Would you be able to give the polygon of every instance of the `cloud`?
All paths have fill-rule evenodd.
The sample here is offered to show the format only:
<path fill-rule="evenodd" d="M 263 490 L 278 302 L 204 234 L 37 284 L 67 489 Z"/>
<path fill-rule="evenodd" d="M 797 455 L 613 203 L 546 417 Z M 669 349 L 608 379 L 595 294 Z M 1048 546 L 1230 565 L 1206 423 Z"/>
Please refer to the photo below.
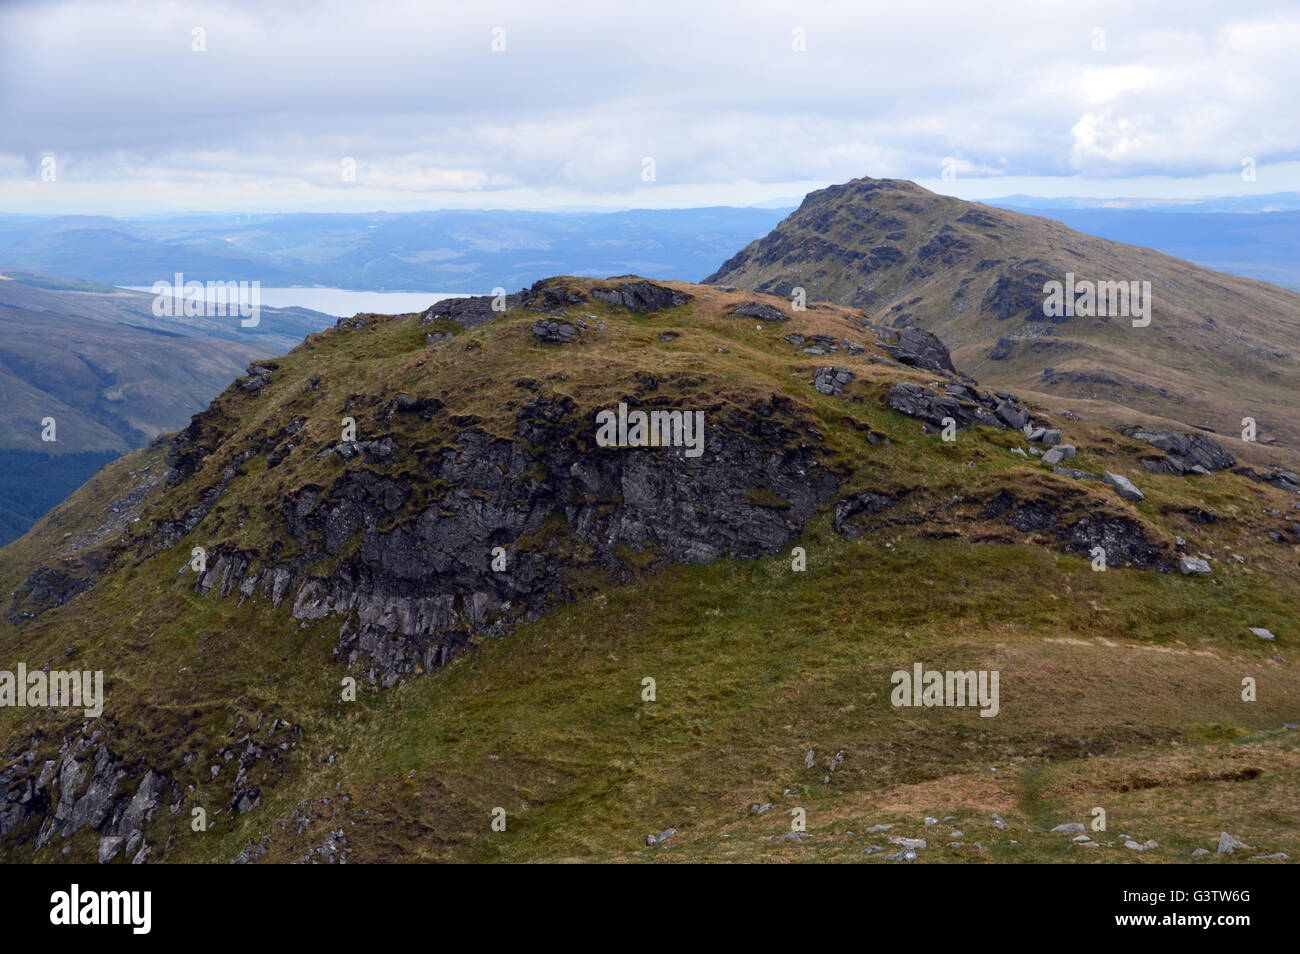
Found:
<path fill-rule="evenodd" d="M 1300 158 L 1300 122 L 1289 98 L 1300 85 L 1300 10 L 1282 3 L 1226 12 L 1209 2 L 1103 3 L 1062 9 L 1016 0 L 989 10 L 963 2 L 897 4 L 736 2 L 595 5 L 575 2 L 421 3 L 405 0 L 262 3 L 18 2 L 0 9 L 0 201 L 31 195 L 43 155 L 59 156 L 60 184 L 86 197 L 164 196 L 201 208 L 209 196 L 327 201 L 374 197 L 629 195 L 646 191 L 641 160 L 653 157 L 658 189 L 841 180 L 861 175 L 933 178 L 948 157 L 963 177 L 1202 175 L 1233 168 L 1247 155 L 1261 165 Z M 356 159 L 355 181 L 340 174 L 345 158 Z"/>

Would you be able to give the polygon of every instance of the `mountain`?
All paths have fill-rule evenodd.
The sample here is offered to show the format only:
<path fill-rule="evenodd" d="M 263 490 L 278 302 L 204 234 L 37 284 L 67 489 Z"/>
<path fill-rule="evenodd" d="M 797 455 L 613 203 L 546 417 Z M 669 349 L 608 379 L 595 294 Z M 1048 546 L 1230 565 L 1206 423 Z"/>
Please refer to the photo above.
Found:
<path fill-rule="evenodd" d="M 1142 211 L 1160 213 L 1227 213 L 1268 215 L 1276 212 L 1300 211 L 1300 191 L 1266 194 L 1187 198 L 1119 197 L 1042 197 L 1019 194 L 991 199 L 986 204 L 1011 209 L 1032 209 L 1044 213 L 1062 210 Z"/>
<path fill-rule="evenodd" d="M 1135 407 L 1224 435 L 1241 433 L 1243 417 L 1255 418 L 1260 438 L 1300 447 L 1300 421 L 1294 412 L 1300 369 L 1295 342 L 1300 334 L 1300 294 L 1265 283 L 1211 271 L 1156 251 L 1086 235 L 1052 220 L 937 195 L 907 181 L 863 178 L 813 193 L 768 235 L 747 245 L 705 281 L 787 295 L 798 285 L 813 297 L 861 308 L 882 324 L 931 330 L 949 347 L 958 366 L 993 385 L 1067 399 L 1094 414 L 1119 422 Z M 1152 308 L 1149 325 L 1136 328 L 1128 317 L 1046 316 L 1046 284 L 1067 281 L 1067 272 L 1082 282 L 1150 282 Z"/>
<path fill-rule="evenodd" d="M 1053 219 L 1084 233 L 1130 244 L 1149 247 L 1218 271 L 1278 284 L 1293 291 L 1300 291 L 1300 210 L 1257 213 L 1129 210 L 1108 208 L 1086 209 L 1056 208 L 1018 209 L 1008 205 L 1003 207 Z"/>
<path fill-rule="evenodd" d="M 153 296 L 68 279 L 10 271 L 0 273 L 0 448 L 5 458 L 0 466 L 0 544 L 18 537 L 39 517 L 110 460 L 184 424 L 255 360 L 276 356 L 330 321 L 325 316 L 301 309 L 264 309 L 257 328 L 240 328 L 238 318 L 158 318 L 152 312 Z M 53 418 L 53 433 L 42 423 Z"/>
<path fill-rule="evenodd" d="M 70 670 L 103 674 L 104 697 L 74 708 L 29 695 L 0 721 L 0 857 L 7 861 L 202 862 L 885 860 L 912 849 L 890 838 L 922 838 L 922 861 L 1132 861 L 1183 861 L 1227 831 L 1255 848 L 1213 861 L 1300 850 L 1292 793 L 1300 780 L 1299 691 L 1295 566 L 1300 478 L 1287 451 L 1173 429 L 1135 410 L 1124 430 L 1067 412 L 1064 402 L 993 393 L 959 371 L 933 334 L 872 323 L 855 308 L 819 302 L 797 312 L 782 297 L 626 277 L 549 279 L 508 297 L 504 313 L 488 298 L 444 300 L 420 315 L 350 317 L 236 380 L 184 428 L 112 463 L 0 555 L 0 584 L 11 595 L 0 622 L 10 706 L 20 665 L 33 686 Z M 970 673 L 972 696 L 915 696 L 898 695 L 915 670 Z M 1092 820 L 1102 805 L 1110 821 L 1082 843 L 1050 827 Z M 1257 701 L 1243 703 L 1243 675 L 1258 683 Z M 649 446 L 642 413 L 664 441 Z"/>
<path fill-rule="evenodd" d="M 657 277 L 695 280 L 710 272 L 729 251 L 772 228 L 793 205 L 778 209 L 725 207 L 580 213 L 456 210 L 404 213 L 215 215 L 205 214 L 127 219 L 82 216 L 0 219 L 0 264 L 126 286 L 145 286 L 171 280 L 175 271 L 200 281 L 260 281 L 264 287 L 312 285 L 378 291 L 382 290 L 485 293 L 496 287 L 513 288 L 562 271 L 593 276 L 632 271 Z"/>

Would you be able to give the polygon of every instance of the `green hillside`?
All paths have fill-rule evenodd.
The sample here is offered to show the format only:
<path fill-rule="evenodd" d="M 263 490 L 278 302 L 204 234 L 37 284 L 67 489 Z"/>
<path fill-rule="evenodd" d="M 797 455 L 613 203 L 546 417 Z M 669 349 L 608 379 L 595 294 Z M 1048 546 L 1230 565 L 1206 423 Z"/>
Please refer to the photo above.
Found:
<path fill-rule="evenodd" d="M 889 837 L 926 838 L 918 862 L 1177 862 L 1232 863 L 1300 848 L 1300 765 L 1296 595 L 1300 491 L 1284 451 L 1221 439 L 1233 462 L 1179 477 L 1178 454 L 1069 410 L 1076 403 L 993 394 L 950 369 L 933 339 L 875 328 L 856 308 L 821 303 L 797 312 L 780 296 L 623 279 L 555 278 L 509 298 L 501 315 L 484 298 L 443 302 L 421 315 L 348 318 L 232 384 L 185 428 L 111 464 L 0 555 L 0 581 L 11 595 L 0 626 L 1 668 L 103 670 L 108 695 L 100 719 L 65 708 L 9 708 L 0 713 L 0 857 L 8 861 L 850 861 L 880 863 L 903 849 Z M 996 717 L 972 707 L 895 707 L 891 675 L 915 667 L 1000 674 Z M 621 403 L 631 410 L 704 413 L 704 449 L 598 446 L 596 415 Z M 1108 820 L 1083 843 L 1047 828 L 1092 820 L 1099 807 Z M 1124 500 L 1104 473 L 1129 477 L 1144 499 Z M 1222 831 L 1252 848 L 1216 854 Z M 1205 559 L 1209 573 L 1180 573 L 1181 559 Z M 1016 425 L 1060 430 L 1032 442 Z M 962 425 L 948 442 L 939 415 Z"/>

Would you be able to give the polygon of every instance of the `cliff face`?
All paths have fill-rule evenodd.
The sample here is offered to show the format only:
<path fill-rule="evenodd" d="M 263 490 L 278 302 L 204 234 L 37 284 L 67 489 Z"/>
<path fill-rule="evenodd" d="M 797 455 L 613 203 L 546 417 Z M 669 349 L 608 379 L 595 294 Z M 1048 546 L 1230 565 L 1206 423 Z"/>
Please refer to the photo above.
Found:
<path fill-rule="evenodd" d="M 795 311 L 783 300 L 628 278 L 553 279 L 496 302 L 488 297 L 444 302 L 419 316 L 358 316 L 249 371 L 180 432 L 115 463 L 0 557 L 11 591 L 3 645 L 32 667 L 102 669 L 110 689 L 103 719 L 51 707 L 21 711 L 6 727 L 0 768 L 0 849 L 7 858 L 103 860 L 331 860 L 385 843 L 363 839 L 335 819 L 396 825 L 404 809 L 377 794 L 390 784 L 388 758 L 408 758 L 450 736 L 489 740 L 532 730 L 466 724 L 495 697 L 490 667 L 466 675 L 491 643 L 542 631 L 552 646 L 587 647 L 566 659 L 584 689 L 547 700 L 566 721 L 556 737 L 602 747 L 597 775 L 622 745 L 601 741 L 608 703 L 582 695 L 609 680 L 583 667 L 624 652 L 608 650 L 592 634 L 604 625 L 596 608 L 621 587 L 634 593 L 686 568 L 735 566 L 737 574 L 773 558 L 786 579 L 794 546 L 840 555 L 846 573 L 862 573 L 785 619 L 772 610 L 750 637 L 763 646 L 844 600 L 881 601 L 925 587 L 928 572 L 901 566 L 889 581 L 869 577 L 895 540 L 915 539 L 920 553 L 957 541 L 1081 560 L 1099 546 L 1114 566 L 1169 577 L 1209 507 L 1198 479 L 1219 499 L 1288 498 L 1280 471 L 1231 470 L 1237 462 L 1210 438 L 1137 430 L 1126 435 L 981 386 L 954 368 L 946 348 L 921 328 L 889 329 L 839 306 Z M 626 447 L 596 440 L 600 413 L 702 414 L 700 454 L 665 429 L 665 446 L 626 439 Z M 755 686 L 772 679 L 773 662 L 737 663 L 724 625 L 687 588 L 670 624 L 694 627 L 723 641 L 706 655 L 709 667 L 731 659 Z M 526 765 L 481 797 L 503 801 L 569 774 L 562 760 L 534 774 Z M 1242 510 L 1214 529 L 1263 538 L 1264 524 L 1293 540 L 1283 523 Z M 426 783 L 447 805 L 461 805 L 451 763 Z M 1131 473 L 1152 497 L 1135 503 L 1109 472 Z M 739 606 L 756 599 L 713 586 L 708 597 Z M 459 828 L 443 839 L 450 852 L 476 842 Z M 413 703 L 417 674 L 440 687 Z M 549 678 L 532 679 L 510 698 L 524 700 Z M 579 625 L 553 622 L 577 604 Z M 419 743 L 397 741 L 413 719 Z"/>

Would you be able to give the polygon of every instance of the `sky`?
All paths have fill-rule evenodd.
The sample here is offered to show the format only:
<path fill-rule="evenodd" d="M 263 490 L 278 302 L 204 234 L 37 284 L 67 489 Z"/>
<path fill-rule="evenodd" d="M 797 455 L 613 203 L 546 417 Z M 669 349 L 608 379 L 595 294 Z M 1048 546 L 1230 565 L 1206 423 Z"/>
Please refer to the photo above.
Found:
<path fill-rule="evenodd" d="M 1201 197 L 1300 191 L 1300 4 L 1259 2 L 880 2 L 564 2 L 416 2 L 409 0 L 238 2 L 32 2 L 0 1 L 0 212 L 134 214 L 189 210 L 232 211 L 620 207 L 663 208 L 793 201 L 812 189 L 862 176 L 912 179 L 933 190 L 977 200 L 1007 195 Z"/>

